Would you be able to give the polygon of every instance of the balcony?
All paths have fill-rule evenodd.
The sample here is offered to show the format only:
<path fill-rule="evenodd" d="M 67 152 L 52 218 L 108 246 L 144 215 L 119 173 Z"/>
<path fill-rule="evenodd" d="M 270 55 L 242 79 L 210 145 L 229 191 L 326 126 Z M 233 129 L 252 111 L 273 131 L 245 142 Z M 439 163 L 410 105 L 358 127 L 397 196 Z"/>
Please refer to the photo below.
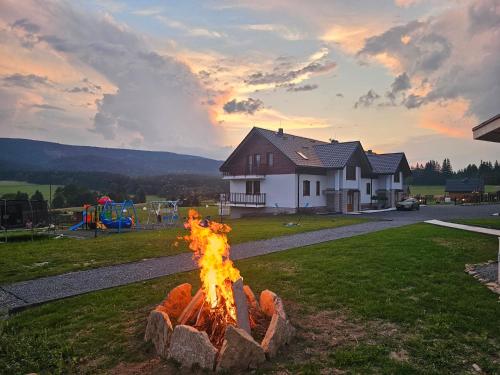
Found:
<path fill-rule="evenodd" d="M 223 172 L 223 179 L 264 179 L 268 171 L 268 166 L 264 164 L 259 165 L 247 166 L 243 169 L 239 170 L 232 170 Z"/>
<path fill-rule="evenodd" d="M 264 193 L 253 194 L 239 193 L 230 193 L 229 198 L 229 205 L 236 207 L 264 207 L 266 203 L 266 194 Z"/>

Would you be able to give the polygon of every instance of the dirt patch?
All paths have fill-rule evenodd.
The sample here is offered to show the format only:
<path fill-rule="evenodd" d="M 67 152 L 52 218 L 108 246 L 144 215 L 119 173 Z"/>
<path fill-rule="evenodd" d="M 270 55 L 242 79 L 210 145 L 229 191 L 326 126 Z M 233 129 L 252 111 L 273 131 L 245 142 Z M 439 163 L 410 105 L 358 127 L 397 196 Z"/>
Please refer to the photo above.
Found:
<path fill-rule="evenodd" d="M 117 366 L 110 370 L 109 374 L 114 375 L 136 375 L 149 374 L 154 375 L 158 374 L 173 375 L 179 373 L 179 369 L 171 364 L 165 362 L 158 358 L 154 358 L 152 359 L 138 363 L 119 363 Z"/>
<path fill-rule="evenodd" d="M 262 370 L 282 375 L 294 373 L 289 369 L 290 365 L 299 365 L 309 361 L 321 363 L 337 348 L 346 347 L 362 343 L 375 344 L 380 340 L 387 338 L 398 339 L 401 335 L 397 325 L 377 320 L 371 321 L 363 321 L 356 319 L 346 310 L 333 310 L 309 311 L 302 305 L 289 301 L 284 301 L 287 315 L 298 332 L 291 345 L 287 347 L 273 360 L 264 364 Z M 154 358 L 154 353 L 148 351 L 147 355 L 148 359 L 143 362 L 131 363 L 121 363 L 108 372 L 113 375 L 146 374 L 177 374 L 181 373 L 198 374 L 204 373 L 200 370 L 179 369 L 173 362 Z M 130 321 L 131 325 L 127 330 L 135 338 L 131 341 L 136 341 L 142 332 L 137 331 L 138 322 Z M 335 368 L 326 368 L 321 370 L 321 374 L 345 374 L 343 370 Z M 393 354 L 399 358 L 394 360 L 408 361 L 407 353 L 402 350 Z"/>
<path fill-rule="evenodd" d="M 338 348 L 347 347 L 362 343 L 375 344 L 380 340 L 388 338 L 396 338 L 401 336 L 398 327 L 394 324 L 376 320 L 370 321 L 363 321 L 356 319 L 346 310 L 336 310 L 306 311 L 303 306 L 289 301 L 285 301 L 286 311 L 292 323 L 297 330 L 297 334 L 290 346 L 280 353 L 277 358 L 271 362 L 266 363 L 264 368 L 274 368 L 276 374 L 286 374 L 293 373 L 286 369 L 291 364 L 296 366 L 308 361 L 320 363 L 328 359 L 329 355 Z M 321 370 L 320 374 L 345 374 L 344 370 L 329 367 Z"/>

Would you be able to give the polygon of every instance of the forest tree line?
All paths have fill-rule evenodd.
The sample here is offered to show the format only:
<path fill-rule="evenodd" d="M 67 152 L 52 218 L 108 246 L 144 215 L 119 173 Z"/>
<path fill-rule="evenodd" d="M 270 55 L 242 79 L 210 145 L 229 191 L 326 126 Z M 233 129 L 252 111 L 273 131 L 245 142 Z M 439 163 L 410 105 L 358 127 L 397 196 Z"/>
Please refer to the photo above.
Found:
<path fill-rule="evenodd" d="M 94 172 L 58 172 L 36 171 L 0 171 L 0 179 L 22 181 L 30 183 L 62 185 L 52 191 L 52 208 L 73 207 L 80 206 L 86 203 L 92 204 L 96 202 L 99 196 L 106 195 L 119 202 L 130 198 L 137 203 L 145 203 L 147 195 L 154 195 L 163 199 L 174 200 L 180 199 L 186 207 L 199 205 L 201 200 L 218 199 L 219 194 L 229 191 L 228 183 L 219 176 L 183 174 L 176 174 L 157 176 L 133 177 L 110 173 Z M 7 194 L 0 198 L 5 199 L 28 199 L 28 194 L 21 192 L 15 194 Z M 49 197 L 45 197 L 38 191 L 35 198 L 49 200 Z"/>
<path fill-rule="evenodd" d="M 482 161 L 477 165 L 473 163 L 468 165 L 462 169 L 454 170 L 449 158 L 445 158 L 441 164 L 435 160 L 431 160 L 423 164 L 418 163 L 411 168 L 412 172 L 412 175 L 409 179 L 408 183 L 412 185 L 445 185 L 447 179 L 458 178 L 482 178 L 487 185 L 500 185 L 500 165 L 498 161 L 493 162 L 489 161 Z"/>

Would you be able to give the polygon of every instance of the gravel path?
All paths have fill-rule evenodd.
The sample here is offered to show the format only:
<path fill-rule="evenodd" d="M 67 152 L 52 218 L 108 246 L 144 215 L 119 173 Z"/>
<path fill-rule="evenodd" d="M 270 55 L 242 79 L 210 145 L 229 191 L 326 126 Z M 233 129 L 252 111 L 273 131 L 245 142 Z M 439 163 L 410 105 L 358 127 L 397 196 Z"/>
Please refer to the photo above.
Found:
<path fill-rule="evenodd" d="M 193 261 L 190 253 L 184 253 L 173 256 L 156 258 L 136 262 L 104 267 L 83 271 L 73 272 L 55 276 L 47 277 L 0 286 L 0 310 L 16 311 L 31 306 L 59 299 L 136 282 L 196 269 L 197 265 Z M 285 236 L 264 240 L 238 244 L 231 247 L 231 258 L 235 260 L 247 258 L 338 239 L 360 235 L 415 223 L 417 220 L 400 220 L 398 221 L 377 221 Z"/>

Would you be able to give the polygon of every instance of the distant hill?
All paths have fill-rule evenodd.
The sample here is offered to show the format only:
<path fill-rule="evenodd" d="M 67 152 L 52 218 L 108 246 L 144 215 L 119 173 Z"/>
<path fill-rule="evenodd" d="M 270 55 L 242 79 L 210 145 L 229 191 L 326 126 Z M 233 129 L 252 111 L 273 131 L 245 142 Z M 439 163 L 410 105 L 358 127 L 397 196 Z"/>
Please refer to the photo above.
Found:
<path fill-rule="evenodd" d="M 32 140 L 9 138 L 0 138 L 0 164 L 4 167 L 8 165 L 18 170 L 40 170 L 82 172 L 104 172 L 132 176 L 149 176 L 171 174 L 194 174 L 215 175 L 219 173 L 218 169 L 222 162 L 217 160 L 195 156 L 166 152 L 79 146 Z"/>

